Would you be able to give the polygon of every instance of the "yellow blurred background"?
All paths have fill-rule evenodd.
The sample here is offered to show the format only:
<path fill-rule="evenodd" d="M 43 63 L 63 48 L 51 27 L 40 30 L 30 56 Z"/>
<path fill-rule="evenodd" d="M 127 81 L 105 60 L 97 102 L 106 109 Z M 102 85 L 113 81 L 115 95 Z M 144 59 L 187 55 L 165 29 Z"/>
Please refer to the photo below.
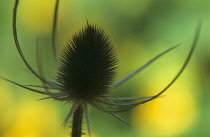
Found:
<path fill-rule="evenodd" d="M 120 97 L 134 97 L 154 95 L 163 89 L 174 77 L 183 64 L 192 42 L 196 26 L 199 20 L 202 20 L 202 28 L 199 42 L 195 52 L 189 64 L 184 72 L 175 84 L 161 97 L 138 107 L 126 113 L 119 114 L 122 118 L 129 122 L 133 127 L 129 127 L 111 116 L 92 108 L 90 110 L 90 120 L 92 137 L 179 137 L 206 137 L 210 136 L 210 91 L 210 41 L 209 39 L 210 35 L 209 0 L 140 0 L 108 0 L 104 1 L 94 0 L 60 0 L 60 5 L 57 34 L 57 41 L 58 49 L 61 50 L 74 33 L 81 29 L 86 23 L 86 19 L 92 24 L 96 24 L 103 27 L 117 48 L 120 62 L 119 73 L 116 82 L 135 70 L 147 61 L 168 48 L 182 42 L 181 46 L 171 52 L 160 59 L 136 76 L 130 80 L 114 90 L 111 96 Z M 4 81 L 0 79 L 0 137 L 67 137 L 70 131 L 70 127 L 63 128 L 62 123 L 70 108 L 70 105 L 50 100 L 36 101 L 44 96 L 26 90 Z M 36 70 L 36 39 L 39 37 L 44 70 L 48 78 L 55 78 L 56 69 L 52 54 L 51 43 L 51 34 L 53 10 L 55 4 L 55 0 L 20 0 L 18 16 L 18 30 L 19 40 L 23 51 L 27 59 Z M 12 31 L 12 13 L 14 0 L 0 0 L 0 75 L 25 85 L 33 84 L 40 85 L 40 82 L 32 75 L 25 70 L 25 67 L 15 48 Z"/>

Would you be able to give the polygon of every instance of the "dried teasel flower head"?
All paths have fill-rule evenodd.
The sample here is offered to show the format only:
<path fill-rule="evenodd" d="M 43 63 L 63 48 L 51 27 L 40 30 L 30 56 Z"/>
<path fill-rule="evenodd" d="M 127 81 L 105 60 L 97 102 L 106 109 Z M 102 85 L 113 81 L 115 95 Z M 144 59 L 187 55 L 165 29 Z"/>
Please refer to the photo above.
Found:
<path fill-rule="evenodd" d="M 87 26 L 73 36 L 72 40 L 70 40 L 63 50 L 60 57 L 58 73 L 57 80 L 61 85 L 61 89 L 72 98 L 78 98 L 87 100 L 93 100 L 98 97 L 104 96 L 108 94 L 112 84 L 113 84 L 113 79 L 116 74 L 117 65 L 118 61 L 117 57 L 116 52 L 109 38 L 103 30 L 95 25 L 91 25 L 87 23 Z"/>

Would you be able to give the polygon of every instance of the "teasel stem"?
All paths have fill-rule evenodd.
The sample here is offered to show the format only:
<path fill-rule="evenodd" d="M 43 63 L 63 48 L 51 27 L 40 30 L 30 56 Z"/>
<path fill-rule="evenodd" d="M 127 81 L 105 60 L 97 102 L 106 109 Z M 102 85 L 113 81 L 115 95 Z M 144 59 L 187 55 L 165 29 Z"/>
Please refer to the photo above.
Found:
<path fill-rule="evenodd" d="M 71 135 L 72 133 L 71 137 L 81 137 L 82 135 L 82 126 L 83 112 L 83 106 L 80 104 L 75 111 L 73 115 L 72 130 L 72 132 Z"/>

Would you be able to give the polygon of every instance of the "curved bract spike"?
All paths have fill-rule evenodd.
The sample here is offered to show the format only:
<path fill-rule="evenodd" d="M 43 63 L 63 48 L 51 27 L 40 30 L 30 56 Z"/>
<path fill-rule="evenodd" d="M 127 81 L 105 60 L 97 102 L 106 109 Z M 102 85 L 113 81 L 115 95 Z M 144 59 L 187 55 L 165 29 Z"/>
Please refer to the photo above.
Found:
<path fill-rule="evenodd" d="M 48 79 L 44 79 L 49 83 L 50 83 L 50 86 L 55 87 L 59 89 L 61 88 L 62 84 Z"/>
<path fill-rule="evenodd" d="M 46 97 L 44 98 L 38 99 L 37 101 L 45 100 L 48 99 L 53 99 L 53 97 Z"/>
<path fill-rule="evenodd" d="M 108 105 L 115 106 L 115 107 L 118 106 L 134 106 L 140 104 L 142 104 L 143 101 L 136 102 L 132 103 L 128 103 L 122 102 L 118 103 L 108 102 L 103 100 L 97 99 L 98 102 Z M 153 95 L 153 97 L 154 97 L 154 96 Z M 152 97 L 151 96 L 151 98 L 152 98 Z"/>
<path fill-rule="evenodd" d="M 42 63 L 41 60 L 42 57 L 40 53 L 39 55 L 39 38 L 38 36 L 36 43 L 36 59 L 37 63 L 38 71 L 40 77 L 44 78 L 45 76 L 43 69 Z M 47 93 L 49 93 L 50 96 L 54 96 L 55 95 L 51 94 L 51 92 L 50 92 L 48 87 L 47 89 L 47 83 L 46 85 L 47 80 L 45 78 L 43 82 L 42 80 L 41 82 L 43 86 L 42 86 Z M 52 86 L 51 83 L 50 86 Z"/>
<path fill-rule="evenodd" d="M 100 102 L 97 102 L 97 103 L 93 101 L 89 101 L 90 105 L 91 105 L 96 108 L 104 112 L 112 113 L 110 112 L 117 113 L 124 112 L 129 110 L 135 107 L 137 105 L 126 106 L 128 107 L 116 110 L 115 108 L 115 110 L 104 107 Z M 115 107 L 114 104 L 113 107 Z"/>
<path fill-rule="evenodd" d="M 62 84 L 48 79 L 46 78 L 45 77 L 45 81 L 47 81 L 47 85 L 50 85 L 48 86 L 53 87 L 59 89 L 61 88 Z M 23 68 L 25 71 L 33 75 L 35 75 L 30 71 L 28 70 Z"/>
<path fill-rule="evenodd" d="M 56 0 L 55 8 L 54 13 L 53 23 L 52 32 L 52 43 L 54 54 L 55 59 L 57 66 L 58 64 L 58 58 L 56 46 L 56 32 L 57 22 L 59 7 L 59 1 L 61 0 Z"/>
<path fill-rule="evenodd" d="M 147 99 L 152 97 L 154 96 L 148 96 L 144 97 L 137 97 L 123 98 L 118 98 L 106 97 L 106 99 L 113 101 L 131 101 L 142 100 Z"/>
<path fill-rule="evenodd" d="M 25 85 L 27 86 L 40 88 L 44 88 L 48 89 L 59 90 L 59 88 L 53 87 L 49 87 L 45 86 L 47 87 L 43 86 L 33 85 Z"/>
<path fill-rule="evenodd" d="M 38 36 L 36 43 L 36 58 L 38 70 L 38 72 L 41 77 L 44 77 L 44 73 L 41 60 L 41 54 L 39 54 L 39 38 Z M 47 84 L 45 82 L 41 81 L 43 86 L 43 87 L 47 87 Z M 44 88 L 46 92 L 50 93 L 50 92 L 48 88 Z"/>
<path fill-rule="evenodd" d="M 38 99 L 41 100 L 50 99 L 54 99 L 60 101 L 67 101 L 67 99 L 69 103 L 72 99 L 71 99 L 68 97 L 61 97 L 58 95 L 52 94 L 54 95 L 49 97 Z"/>
<path fill-rule="evenodd" d="M 170 86 L 171 88 L 171 86 L 178 78 L 182 73 L 186 67 L 189 62 L 190 59 L 193 53 L 198 42 L 198 41 L 200 34 L 201 26 L 201 22 L 199 22 L 199 24 L 197 26 L 193 42 L 189 53 L 183 65 L 177 74 L 169 84 L 160 92 L 151 98 L 147 100 L 141 102 L 141 104 L 148 102 L 158 97 L 164 93 Z"/>
<path fill-rule="evenodd" d="M 49 95 L 49 93 L 42 91 L 34 89 L 28 87 L 15 82 L 2 77 L 0 77 L 2 79 L 9 82 L 21 87 L 35 92 L 38 93 L 42 94 Z"/>
<path fill-rule="evenodd" d="M 25 56 L 24 56 L 20 47 L 19 40 L 18 42 L 17 30 L 16 23 L 17 25 L 16 21 L 17 23 L 17 12 L 19 1 L 20 0 L 16 0 L 15 3 L 15 5 L 13 11 L 13 33 L 15 44 L 20 56 L 21 56 L 22 59 L 25 64 L 30 71 L 38 78 L 45 83 L 49 85 L 51 84 L 49 83 L 42 77 L 35 72 L 35 71 L 30 65 L 25 58 Z"/>
<path fill-rule="evenodd" d="M 72 98 L 66 97 L 52 97 L 56 100 L 61 101 L 66 101 L 66 103 L 73 101 L 72 100 Z"/>
<path fill-rule="evenodd" d="M 131 127 L 132 127 L 130 124 L 123 119 L 119 117 L 119 116 L 112 112 L 110 112 L 110 114 L 124 123 Z"/>
<path fill-rule="evenodd" d="M 127 81 L 131 78 L 133 77 L 141 71 L 145 69 L 147 67 L 152 63 L 157 60 L 157 59 L 170 51 L 175 48 L 179 46 L 181 44 L 179 44 L 175 46 L 170 48 L 163 52 L 158 55 L 149 61 L 144 65 L 139 68 L 135 71 L 121 80 L 111 86 L 112 87 L 116 87 Z"/>

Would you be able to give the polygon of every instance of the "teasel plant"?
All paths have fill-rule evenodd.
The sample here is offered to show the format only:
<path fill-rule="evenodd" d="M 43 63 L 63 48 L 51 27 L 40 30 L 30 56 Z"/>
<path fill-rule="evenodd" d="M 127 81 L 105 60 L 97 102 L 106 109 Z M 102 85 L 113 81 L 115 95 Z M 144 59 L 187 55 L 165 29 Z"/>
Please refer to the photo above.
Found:
<path fill-rule="evenodd" d="M 170 48 L 159 54 L 140 67 L 135 71 L 121 80 L 115 83 L 113 80 L 116 75 L 118 64 L 116 49 L 103 29 L 96 25 L 92 25 L 87 22 L 86 26 L 73 35 L 72 39 L 67 42 L 60 55 L 58 57 L 56 46 L 56 30 L 59 4 L 59 0 L 56 0 L 53 23 L 52 34 L 52 45 L 57 68 L 56 78 L 54 80 L 50 80 L 45 76 L 39 55 L 37 50 L 37 63 L 38 69 L 37 71 L 32 67 L 23 54 L 18 38 L 17 25 L 17 16 L 19 0 L 15 0 L 13 12 L 13 31 L 14 41 L 18 52 L 22 60 L 30 72 L 41 81 L 42 85 L 23 85 L 3 77 L 0 77 L 3 79 L 18 86 L 26 89 L 47 96 L 42 99 L 52 99 L 70 104 L 71 104 L 71 108 L 63 123 L 65 127 L 72 118 L 71 131 L 71 137 L 82 137 L 82 124 L 84 120 L 87 126 L 87 131 L 90 137 L 90 128 L 88 110 L 90 106 L 109 114 L 126 124 L 130 126 L 130 124 L 116 114 L 118 113 L 128 111 L 140 105 L 151 101 L 161 96 L 178 78 L 182 74 L 190 60 L 198 41 L 200 33 L 201 23 L 198 23 L 194 38 L 189 52 L 180 70 L 166 87 L 154 96 L 142 97 L 132 97 L 118 98 L 109 96 L 112 90 L 132 78 L 162 56 L 179 46 L 180 44 Z"/>

